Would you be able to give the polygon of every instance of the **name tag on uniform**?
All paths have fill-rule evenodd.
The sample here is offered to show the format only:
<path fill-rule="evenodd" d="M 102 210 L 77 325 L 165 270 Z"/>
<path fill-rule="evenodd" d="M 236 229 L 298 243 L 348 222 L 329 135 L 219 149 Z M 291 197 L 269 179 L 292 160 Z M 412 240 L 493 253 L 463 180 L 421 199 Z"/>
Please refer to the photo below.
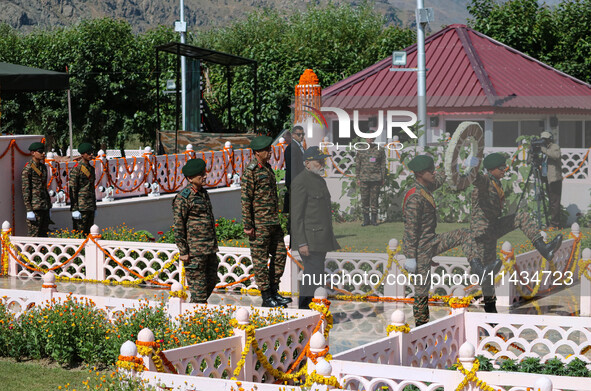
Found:
<path fill-rule="evenodd" d="M 374 157 L 370 157 L 369 160 L 370 163 L 375 163 L 377 160 L 378 159 Z"/>

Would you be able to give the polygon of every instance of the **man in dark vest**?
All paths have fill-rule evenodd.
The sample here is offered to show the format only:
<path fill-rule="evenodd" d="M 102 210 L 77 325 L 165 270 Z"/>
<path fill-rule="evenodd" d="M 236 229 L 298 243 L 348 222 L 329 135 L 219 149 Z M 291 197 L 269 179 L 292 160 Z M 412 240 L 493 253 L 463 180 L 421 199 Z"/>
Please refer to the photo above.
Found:
<path fill-rule="evenodd" d="M 303 155 L 304 164 L 306 169 L 297 176 L 292 183 L 292 229 L 292 248 L 297 249 L 302 259 L 304 268 L 300 285 L 299 308 L 308 309 L 313 297 L 315 289 L 324 285 L 321 281 L 324 275 L 324 265 L 326 253 L 340 248 L 333 232 L 331 206 L 331 197 L 323 176 L 324 172 L 325 159 L 329 155 L 322 154 L 316 145 L 307 149 Z"/>

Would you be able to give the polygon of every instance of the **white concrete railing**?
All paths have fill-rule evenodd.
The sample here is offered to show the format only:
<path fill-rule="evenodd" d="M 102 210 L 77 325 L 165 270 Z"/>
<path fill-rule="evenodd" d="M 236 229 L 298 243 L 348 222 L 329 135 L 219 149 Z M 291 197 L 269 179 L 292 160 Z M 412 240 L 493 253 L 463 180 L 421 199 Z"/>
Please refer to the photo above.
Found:
<path fill-rule="evenodd" d="M 390 336 L 335 355 L 331 362 L 334 375 L 346 389 L 381 390 L 381 386 L 388 386 L 390 390 L 403 390 L 405 386 L 412 384 L 423 390 L 434 390 L 439 387 L 449 390 L 454 390 L 464 377 L 459 371 L 442 370 L 459 360 L 466 369 L 470 369 L 477 354 L 492 359 L 507 357 L 520 360 L 526 357 L 538 357 L 544 362 L 555 357 L 566 363 L 578 358 L 588 363 L 585 353 L 591 342 L 591 329 L 586 318 L 559 316 L 543 316 L 504 314 L 492 314 L 467 312 L 464 308 L 453 310 L 452 315 L 411 330 L 408 334 L 401 331 L 394 332 Z M 541 375 L 507 372 L 479 372 L 475 375 L 494 388 L 504 387 L 513 390 L 524 390 L 540 381 Z M 591 390 L 591 383 L 582 377 L 547 376 L 555 390 L 564 389 L 586 391 Z M 404 312 L 397 310 L 392 315 L 392 326 L 402 326 L 405 322 Z M 473 384 L 465 389 L 475 389 Z M 499 368 L 498 363 L 494 363 L 495 368 Z"/>
<path fill-rule="evenodd" d="M 95 167 L 96 181 L 95 185 L 97 200 L 103 199 L 107 191 L 100 191 L 101 187 L 107 189 L 111 186 L 113 198 L 121 198 L 148 194 L 150 189 L 146 185 L 158 183 L 160 193 L 172 193 L 178 191 L 187 184 L 181 171 L 186 161 L 192 158 L 200 158 L 205 159 L 207 172 L 206 187 L 230 186 L 233 182 L 231 178 L 236 174 L 240 176 L 252 158 L 252 149 L 242 149 L 234 150 L 230 144 L 221 151 L 196 152 L 190 149 L 183 153 L 170 155 L 154 155 L 150 152 L 144 153 L 140 156 L 135 156 L 123 158 L 107 158 L 104 154 L 90 163 Z M 69 171 L 78 163 L 74 162 L 64 163 L 52 159 L 52 155 L 48 154 L 46 165 L 48 169 L 49 179 L 48 188 L 56 192 L 63 191 L 67 202 L 69 198 L 68 183 Z M 273 152 L 270 163 L 274 169 L 280 169 L 284 166 L 283 158 L 284 144 L 273 145 Z"/>
<path fill-rule="evenodd" d="M 564 177 L 569 176 L 566 180 L 570 182 L 575 182 L 588 183 L 590 178 L 589 169 L 591 165 L 591 156 L 587 155 L 588 149 L 562 148 L 562 172 Z M 329 177 L 334 176 L 339 177 L 345 175 L 354 175 L 354 164 L 355 153 L 348 150 L 343 147 L 330 146 L 325 149 L 331 156 L 327 161 L 327 173 Z M 393 173 L 397 171 L 401 164 L 399 151 L 392 150 L 385 148 L 386 155 L 388 159 L 388 170 Z M 512 157 L 516 152 L 517 148 L 488 147 L 484 150 L 485 155 L 495 152 L 503 152 Z M 526 164 L 527 158 L 527 151 L 521 150 L 516 156 L 515 161 L 519 164 Z M 398 180 L 404 180 L 409 174 L 408 170 L 402 170 Z M 512 166 L 509 173 L 517 173 L 514 166 Z M 423 149 L 417 148 L 418 152 Z"/>
<path fill-rule="evenodd" d="M 9 275 L 21 278 L 33 278 L 42 276 L 43 272 L 33 268 L 52 269 L 60 277 L 103 281 L 107 280 L 115 283 L 132 282 L 155 275 L 152 281 L 160 285 L 180 282 L 181 276 L 178 262 L 171 262 L 178 252 L 176 244 L 114 241 L 98 239 L 85 239 L 37 238 L 14 236 L 6 236 L 11 245 L 1 249 L 7 253 Z M 398 298 L 414 297 L 414 280 L 399 267 L 403 265 L 403 256 L 395 256 L 398 264 L 393 259 L 388 270 L 388 255 L 381 253 L 361 253 L 329 252 L 326 257 L 325 270 L 327 285 L 338 293 L 367 294 Z M 512 270 L 501 269 L 500 274 L 505 277 L 495 283 L 499 306 L 510 306 L 535 293 L 541 296 L 577 282 L 579 259 L 570 259 L 579 255 L 572 251 L 575 239 L 565 240 L 551 263 L 544 263 L 537 250 L 517 255 Z M 254 278 L 250 277 L 253 271 L 249 248 L 220 247 L 217 254 L 220 261 L 218 272 L 220 280 L 217 288 L 257 288 Z M 435 257 L 434 261 L 440 264 L 431 269 L 432 294 L 447 296 L 458 286 L 467 287 L 476 283 L 473 279 L 466 258 L 452 257 Z M 287 262 L 279 289 L 286 292 L 298 292 L 298 280 L 302 278 L 302 271 L 296 262 Z M 398 246 L 398 241 L 393 239 L 389 245 L 393 252 Z M 95 224 L 90 234 L 98 237 L 99 229 Z M 523 272 L 532 280 L 527 283 L 519 277 Z M 2 228 L 5 233 L 11 229 L 6 221 Z M 591 307 L 582 299 L 581 304 L 586 308 Z M 538 284 L 532 277 L 538 272 Z M 540 275 L 542 266 L 545 265 L 544 274 Z M 298 260 L 300 255 L 293 253 L 293 257 Z M 573 225 L 574 233 L 579 226 Z M 32 263 L 28 263 L 22 255 Z"/>

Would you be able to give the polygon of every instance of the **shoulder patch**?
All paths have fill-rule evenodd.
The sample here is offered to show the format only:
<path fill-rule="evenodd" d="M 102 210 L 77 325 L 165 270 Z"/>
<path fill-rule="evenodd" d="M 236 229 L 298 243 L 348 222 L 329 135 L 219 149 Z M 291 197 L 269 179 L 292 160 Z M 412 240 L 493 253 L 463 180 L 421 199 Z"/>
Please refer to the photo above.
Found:
<path fill-rule="evenodd" d="M 407 191 L 407 192 L 404 197 L 403 204 L 403 211 L 408 199 L 411 196 L 416 193 L 416 187 L 414 187 Z"/>
<path fill-rule="evenodd" d="M 183 189 L 180 194 L 182 197 L 187 198 L 191 195 L 191 189 L 187 187 Z"/>
<path fill-rule="evenodd" d="M 250 162 L 247 167 L 248 169 L 253 170 L 255 169 L 257 165 L 257 161 L 255 160 L 254 160 Z"/>

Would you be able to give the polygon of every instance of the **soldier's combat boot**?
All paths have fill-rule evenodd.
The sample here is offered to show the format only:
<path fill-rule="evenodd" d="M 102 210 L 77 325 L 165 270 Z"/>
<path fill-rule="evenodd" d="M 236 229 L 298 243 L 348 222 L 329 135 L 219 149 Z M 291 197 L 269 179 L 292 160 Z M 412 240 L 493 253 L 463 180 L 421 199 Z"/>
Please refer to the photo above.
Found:
<path fill-rule="evenodd" d="M 482 264 L 481 260 L 479 258 L 475 258 L 473 259 L 469 259 L 468 261 L 470 266 L 471 272 L 472 273 L 470 274 L 483 275 L 484 271 L 484 267 Z"/>
<path fill-rule="evenodd" d="M 261 291 L 261 295 L 263 300 L 262 305 L 262 307 L 286 307 L 286 305 L 282 304 L 279 303 L 274 297 L 272 289 L 267 289 L 269 290 Z"/>
<path fill-rule="evenodd" d="M 288 297 L 281 296 L 278 292 L 278 286 L 276 285 L 272 286 L 273 296 L 278 303 L 282 305 L 284 305 L 288 304 L 292 302 L 292 299 Z"/>
<path fill-rule="evenodd" d="M 485 312 L 488 313 L 497 313 L 496 304 L 495 300 L 491 302 L 485 302 L 484 307 Z"/>
<path fill-rule="evenodd" d="M 371 225 L 376 226 L 378 225 L 377 220 L 377 215 L 376 213 L 372 213 L 371 216 Z"/>
<path fill-rule="evenodd" d="M 556 252 L 560 247 L 562 243 L 563 238 L 562 234 L 558 234 L 550 243 L 545 243 L 543 239 L 539 238 L 532 243 L 536 249 L 543 257 L 549 261 L 552 260 Z"/>
<path fill-rule="evenodd" d="M 488 276 L 492 272 L 493 277 L 498 273 L 502 266 L 502 261 L 499 259 L 497 259 L 492 263 L 484 266 L 479 258 L 475 258 L 468 261 L 470 265 L 472 274 L 476 274 L 480 276 Z"/>
<path fill-rule="evenodd" d="M 363 224 L 362 222 L 362 226 L 368 226 L 370 223 L 370 218 L 369 214 L 364 213 L 363 217 L 364 219 Z"/>

